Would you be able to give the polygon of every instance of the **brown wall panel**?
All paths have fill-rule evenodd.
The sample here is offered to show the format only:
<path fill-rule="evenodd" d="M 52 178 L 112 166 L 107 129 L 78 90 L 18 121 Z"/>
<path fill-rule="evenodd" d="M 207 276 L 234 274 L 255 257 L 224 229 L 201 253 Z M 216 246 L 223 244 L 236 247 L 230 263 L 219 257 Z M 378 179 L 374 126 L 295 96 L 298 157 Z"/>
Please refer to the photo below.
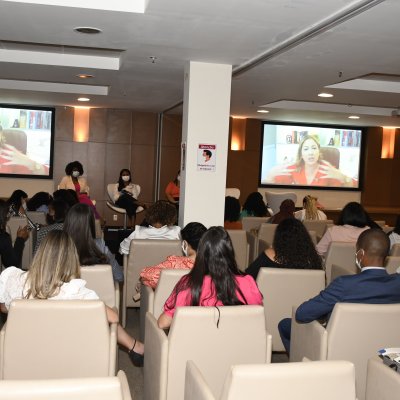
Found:
<path fill-rule="evenodd" d="M 106 142 L 107 128 L 107 117 L 108 109 L 101 109 L 99 108 L 97 109 L 94 108 L 90 110 L 89 134 L 89 142 Z"/>
<path fill-rule="evenodd" d="M 158 118 L 156 113 L 132 112 L 132 145 L 151 145 L 155 146 L 157 141 L 157 124 Z"/>
<path fill-rule="evenodd" d="M 131 143 L 132 127 L 132 112 L 128 110 L 121 110 L 109 109 L 107 115 L 107 128 L 106 141 L 109 143 L 124 143 L 129 144 Z"/>
<path fill-rule="evenodd" d="M 55 140 L 61 140 L 72 141 L 73 139 L 74 108 L 70 107 L 57 107 L 56 110 L 55 133 Z"/>

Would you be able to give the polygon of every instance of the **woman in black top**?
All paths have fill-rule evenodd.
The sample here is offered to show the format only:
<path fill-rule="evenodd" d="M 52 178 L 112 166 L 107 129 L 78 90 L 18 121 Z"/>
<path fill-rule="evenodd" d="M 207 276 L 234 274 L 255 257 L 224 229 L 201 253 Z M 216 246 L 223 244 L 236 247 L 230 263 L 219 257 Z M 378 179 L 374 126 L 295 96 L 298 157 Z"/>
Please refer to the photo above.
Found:
<path fill-rule="evenodd" d="M 256 260 L 244 271 L 256 279 L 260 268 L 264 267 L 281 268 L 304 269 L 322 269 L 322 259 L 318 254 L 308 232 L 301 221 L 294 218 L 288 218 L 280 222 L 276 229 L 272 248 L 269 248 L 260 254 Z"/>
<path fill-rule="evenodd" d="M 15 266 L 20 268 L 21 264 L 23 250 L 24 248 L 25 242 L 29 236 L 28 226 L 22 227 L 24 228 L 19 227 L 17 232 L 17 236 L 14 243 L 13 247 L 11 237 L 6 230 L 6 225 L 8 220 L 9 210 L 9 205 L 4 200 L 0 200 L 0 249 L 1 263 L 6 267 Z"/>

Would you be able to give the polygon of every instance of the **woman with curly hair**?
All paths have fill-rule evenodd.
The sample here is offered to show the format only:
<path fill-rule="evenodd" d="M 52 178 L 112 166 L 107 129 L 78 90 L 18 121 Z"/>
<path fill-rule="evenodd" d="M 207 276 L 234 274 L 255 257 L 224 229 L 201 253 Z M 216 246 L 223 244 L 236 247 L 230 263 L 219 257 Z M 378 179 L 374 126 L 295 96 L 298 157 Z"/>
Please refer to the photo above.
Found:
<path fill-rule="evenodd" d="M 135 230 L 125 239 L 120 244 L 120 248 L 119 250 L 121 254 L 129 254 L 130 242 L 134 239 L 175 239 L 180 240 L 180 227 L 175 225 L 177 218 L 177 210 L 175 206 L 166 200 L 160 200 L 156 202 L 146 210 L 146 221 L 149 226 L 142 226 L 136 225 Z"/>
<path fill-rule="evenodd" d="M 243 206 L 242 210 L 240 214 L 240 220 L 244 217 L 265 217 L 269 216 L 266 205 L 265 205 L 262 194 L 258 192 L 251 192 L 247 198 Z"/>
<path fill-rule="evenodd" d="M 275 232 L 272 248 L 269 248 L 259 255 L 259 257 L 244 271 L 256 279 L 260 268 L 264 267 L 281 268 L 304 269 L 322 269 L 322 259 L 318 254 L 308 232 L 302 223 L 296 219 L 292 218 L 288 218 L 279 223 Z"/>
<path fill-rule="evenodd" d="M 199 243 L 195 262 L 193 268 L 189 274 L 181 278 L 165 303 L 163 313 L 158 320 L 158 326 L 163 329 L 169 328 L 172 322 L 173 316 L 177 307 L 188 306 L 211 306 L 262 305 L 262 296 L 253 278 L 245 275 L 238 269 L 235 259 L 232 242 L 227 232 L 221 227 L 210 227 L 203 235 Z"/>

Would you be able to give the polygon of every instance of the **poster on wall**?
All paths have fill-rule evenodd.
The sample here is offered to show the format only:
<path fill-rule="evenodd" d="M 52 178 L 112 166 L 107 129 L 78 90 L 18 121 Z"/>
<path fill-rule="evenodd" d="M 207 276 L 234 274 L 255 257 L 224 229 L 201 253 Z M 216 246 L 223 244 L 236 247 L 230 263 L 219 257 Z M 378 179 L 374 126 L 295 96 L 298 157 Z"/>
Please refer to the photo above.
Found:
<path fill-rule="evenodd" d="M 216 145 L 212 144 L 198 144 L 197 163 L 197 171 L 208 171 L 215 172 L 216 168 Z"/>

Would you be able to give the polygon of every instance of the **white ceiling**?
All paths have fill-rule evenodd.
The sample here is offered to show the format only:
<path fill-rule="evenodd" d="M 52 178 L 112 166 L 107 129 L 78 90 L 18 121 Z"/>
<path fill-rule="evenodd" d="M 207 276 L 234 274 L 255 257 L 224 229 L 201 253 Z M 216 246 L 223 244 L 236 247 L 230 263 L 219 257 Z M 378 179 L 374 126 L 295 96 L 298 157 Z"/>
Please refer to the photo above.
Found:
<path fill-rule="evenodd" d="M 0 61 L 0 91 L 0 103 L 11 103 L 45 105 L 77 105 L 78 89 L 70 88 L 68 84 L 105 86 L 109 88 L 108 95 L 90 95 L 92 107 L 125 108 L 155 112 L 161 112 L 180 102 L 183 97 L 183 72 L 185 63 L 190 60 L 203 62 L 226 63 L 233 65 L 231 115 L 276 120 L 335 123 L 354 125 L 400 125 L 400 119 L 390 115 L 400 104 L 400 93 L 387 91 L 393 81 L 393 90 L 397 90 L 400 73 L 400 0 L 150 0 L 145 14 L 32 4 L 0 0 Z M 33 84 L 30 90 L 12 90 L 3 80 L 41 81 L 46 89 L 48 82 L 59 83 L 60 92 L 33 91 L 41 84 Z M 99 28 L 103 32 L 97 35 L 78 34 L 73 29 L 80 26 Z M 374 80 L 385 79 L 384 91 L 378 91 L 380 86 L 375 84 L 360 88 L 360 81 L 368 81 L 368 75 Z M 333 93 L 334 98 L 322 99 L 316 96 L 321 91 Z M 85 81 L 75 76 L 80 73 L 93 74 L 94 78 Z M 346 118 L 358 110 L 361 119 L 356 121 Z M 255 111 L 261 106 L 271 111 L 267 114 L 260 114 Z M 355 83 L 337 84 L 357 78 L 367 78 Z M 119 60 L 119 71 L 106 65 L 117 65 Z M 86 63 L 87 59 L 94 60 L 95 65 Z M 92 67 L 80 67 L 72 65 L 87 65 Z M 67 61 L 68 57 L 73 57 L 73 62 Z M 157 57 L 154 64 L 150 57 Z"/>

